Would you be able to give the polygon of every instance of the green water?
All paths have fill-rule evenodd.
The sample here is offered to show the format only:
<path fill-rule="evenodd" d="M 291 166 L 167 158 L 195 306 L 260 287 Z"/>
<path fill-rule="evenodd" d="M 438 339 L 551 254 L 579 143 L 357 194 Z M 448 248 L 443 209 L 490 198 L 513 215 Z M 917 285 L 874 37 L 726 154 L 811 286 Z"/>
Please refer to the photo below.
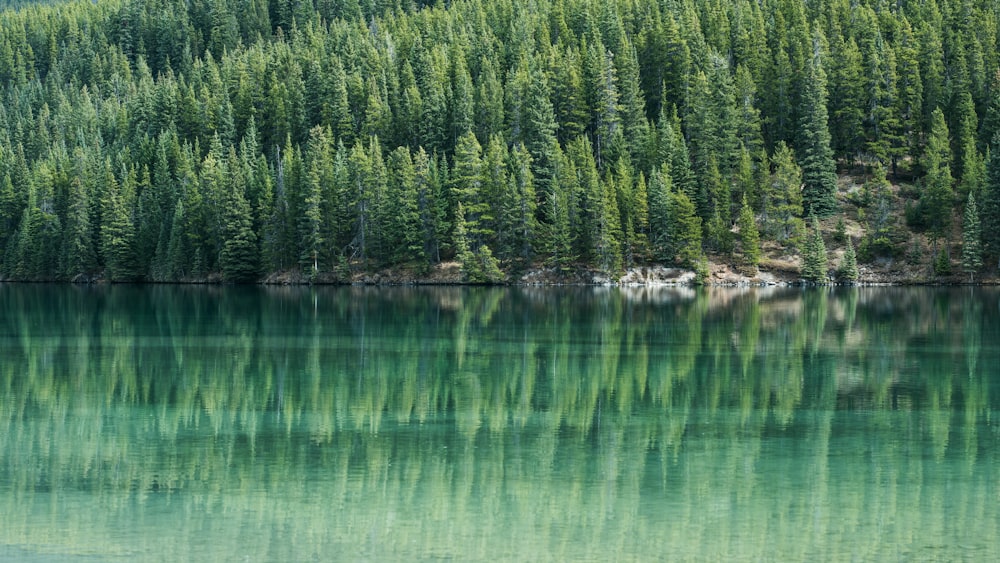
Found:
<path fill-rule="evenodd" d="M 695 290 L 681 289 L 256 288 L 0 285 L 0 561 L 254 561 L 577 560 L 982 561 L 1000 554 L 1000 292 L 988 289 Z"/>

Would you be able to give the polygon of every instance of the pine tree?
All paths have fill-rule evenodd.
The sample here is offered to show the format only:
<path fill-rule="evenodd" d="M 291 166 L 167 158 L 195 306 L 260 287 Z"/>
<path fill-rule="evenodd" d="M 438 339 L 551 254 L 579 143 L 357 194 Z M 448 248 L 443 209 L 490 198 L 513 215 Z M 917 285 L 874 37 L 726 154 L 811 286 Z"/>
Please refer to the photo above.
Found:
<path fill-rule="evenodd" d="M 873 170 L 872 177 L 862 186 L 862 196 L 864 205 L 868 208 L 866 215 L 868 219 L 866 233 L 860 244 L 862 255 L 869 258 L 873 256 L 890 256 L 893 252 L 893 238 L 895 234 L 891 186 L 886 178 L 885 169 L 877 165 Z"/>
<path fill-rule="evenodd" d="M 751 273 L 756 273 L 757 269 L 762 257 L 759 234 L 753 212 L 747 201 L 746 196 L 743 199 L 738 221 L 740 250 L 742 257 L 743 264 L 749 269 Z"/>
<path fill-rule="evenodd" d="M 831 144 L 835 154 L 844 157 L 853 158 L 860 149 L 864 138 L 863 123 L 864 116 L 863 89 L 864 84 L 861 52 L 853 38 L 844 36 L 838 28 L 837 33 L 830 38 L 831 45 L 829 71 L 829 100 Z"/>
<path fill-rule="evenodd" d="M 576 244 L 573 220 L 577 215 L 576 200 L 579 190 L 576 171 L 572 161 L 560 150 L 557 150 L 557 174 L 554 184 L 556 190 L 544 204 L 548 209 L 547 214 L 552 220 L 551 224 L 538 226 L 546 231 L 546 264 L 556 267 L 562 271 L 568 271 L 578 256 L 575 252 Z"/>
<path fill-rule="evenodd" d="M 492 225 L 493 219 L 492 211 L 483 194 L 484 178 L 481 146 L 473 133 L 469 131 L 460 137 L 456 146 L 454 164 L 451 177 L 452 189 L 455 200 L 463 206 L 465 218 L 464 225 L 469 237 L 470 248 L 474 253 L 480 245 L 485 244 L 487 238 L 493 235 Z"/>
<path fill-rule="evenodd" d="M 939 276 L 949 276 L 952 272 L 951 261 L 948 249 L 948 244 L 944 244 L 940 246 L 940 250 L 937 252 L 933 266 L 934 273 Z"/>
<path fill-rule="evenodd" d="M 371 229 L 371 191 L 370 182 L 373 175 L 372 161 L 361 142 L 357 141 L 351 150 L 349 158 L 348 168 L 350 172 L 349 185 L 349 200 L 354 209 L 352 215 L 355 225 L 352 233 L 353 237 L 349 245 L 354 249 L 353 257 L 359 258 L 363 263 L 368 260 Z"/>
<path fill-rule="evenodd" d="M 184 200 L 178 199 L 172 218 L 170 235 L 167 252 L 167 279 L 182 281 L 188 276 L 189 270 L 187 240 L 184 230 L 187 220 L 184 211 Z"/>
<path fill-rule="evenodd" d="M 416 193 L 416 204 L 418 216 L 419 234 L 419 240 L 422 246 L 422 254 L 425 264 L 440 261 L 440 254 L 441 242 L 439 234 L 446 230 L 443 214 L 439 212 L 441 208 L 439 200 L 442 190 L 440 180 L 435 172 L 435 168 L 426 152 L 421 148 L 415 152 L 413 165 L 414 171 L 414 186 Z"/>
<path fill-rule="evenodd" d="M 134 281 L 138 275 L 134 244 L 135 240 L 134 226 L 129 215 L 130 192 L 127 186 L 123 189 L 112 175 L 108 164 L 105 178 L 108 183 L 102 202 L 101 251 L 106 269 L 107 278 L 113 281 Z M 134 176 L 134 170 L 127 174 Z"/>
<path fill-rule="evenodd" d="M 988 154 L 986 169 L 986 181 L 984 186 L 980 208 L 983 248 L 985 255 L 997 261 L 997 267 L 1000 271 L 1000 130 L 994 136 Z"/>
<path fill-rule="evenodd" d="M 847 244 L 841 265 L 838 271 L 839 278 L 852 284 L 858 281 L 859 277 L 859 273 L 856 254 L 852 241 L 848 237 Z"/>
<path fill-rule="evenodd" d="M 805 87 L 802 98 L 802 110 L 798 132 L 798 147 L 801 147 L 801 163 L 803 184 L 802 195 L 803 208 L 806 216 L 828 217 L 836 210 L 837 181 L 829 130 L 826 106 L 827 102 L 826 79 L 821 60 L 822 37 L 817 33 L 812 42 L 812 54 L 809 58 L 804 81 Z"/>
<path fill-rule="evenodd" d="M 476 117 L 475 122 L 477 136 L 481 143 L 487 142 L 492 135 L 503 135 L 504 113 L 504 90 L 492 58 L 484 57 L 480 65 L 480 71 L 475 100 Z"/>
<path fill-rule="evenodd" d="M 974 194 L 969 193 L 963 218 L 962 243 L 962 264 L 963 270 L 970 275 L 970 282 L 974 281 L 974 276 L 981 268 L 983 264 L 981 240 L 981 224 Z"/>
<path fill-rule="evenodd" d="M 628 150 L 628 156 L 632 159 L 637 159 L 641 148 L 649 134 L 649 126 L 645 113 L 645 103 L 642 91 L 640 87 L 640 71 L 635 48 L 623 33 L 614 62 L 619 82 L 619 99 L 621 111 L 622 130 Z"/>
<path fill-rule="evenodd" d="M 650 175 L 648 186 L 650 242 L 654 256 L 660 261 L 672 261 L 673 257 L 670 253 L 671 243 L 670 237 L 671 233 L 671 224 L 670 193 L 672 189 L 672 184 L 669 175 L 660 168 L 654 167 Z"/>
<path fill-rule="evenodd" d="M 599 170 L 614 162 L 619 155 L 613 154 L 613 140 L 621 127 L 618 81 L 612 53 L 604 47 L 602 42 L 589 45 L 586 55 L 584 67 L 588 101 L 591 109 L 591 120 L 589 130 L 593 143 L 596 164 Z"/>
<path fill-rule="evenodd" d="M 96 258 L 91 233 L 88 198 L 79 176 L 71 182 L 69 196 L 69 206 L 64 233 L 61 274 L 67 279 L 72 280 L 78 275 L 91 273 L 95 267 Z"/>
<path fill-rule="evenodd" d="M 498 283 L 503 281 L 504 277 L 497 260 L 487 245 L 480 245 L 475 250 L 471 247 L 469 234 L 466 228 L 467 222 L 461 202 L 459 202 L 456 211 L 455 243 L 456 257 L 462 265 L 462 271 L 467 281 L 474 283 Z"/>
<path fill-rule="evenodd" d="M 802 177 L 801 170 L 795 162 L 791 149 L 783 142 L 779 142 L 776 148 L 772 159 L 775 172 L 768 187 L 765 191 L 765 201 L 763 206 L 765 231 L 771 237 L 780 242 L 795 241 L 804 226 L 800 217 L 802 213 Z"/>
<path fill-rule="evenodd" d="M 825 282 L 827 279 L 827 252 L 820 228 L 818 218 L 813 215 L 811 228 L 807 237 L 803 251 L 803 262 L 801 274 L 806 281 L 817 283 Z"/>
<path fill-rule="evenodd" d="M 396 203 L 397 212 L 390 215 L 389 234 L 389 246 L 392 253 L 391 259 L 395 262 L 425 262 L 424 248 L 420 217 L 420 197 L 418 191 L 417 177 L 410 151 L 402 145 L 390 153 L 388 160 L 388 200 Z"/>
<path fill-rule="evenodd" d="M 324 186 L 333 183 L 333 161 L 328 137 L 322 127 L 316 127 L 311 131 L 309 144 L 306 153 L 309 169 L 303 185 L 301 204 L 297 224 L 299 256 L 299 264 L 303 272 L 308 272 L 311 278 L 316 276 L 320 269 L 320 256 L 325 245 L 322 212 L 324 206 L 323 201 Z"/>
<path fill-rule="evenodd" d="M 752 153 L 756 153 L 763 149 L 763 143 L 760 112 L 757 108 L 757 86 L 749 69 L 742 64 L 737 66 L 734 85 L 735 93 L 735 100 L 737 111 L 737 121 L 736 134 L 742 146 L 742 150 Z"/>
<path fill-rule="evenodd" d="M 223 276 L 228 281 L 239 283 L 255 281 L 259 274 L 259 257 L 256 234 L 252 231 L 252 217 L 250 205 L 244 195 L 245 187 L 237 182 L 227 194 L 223 216 L 223 243 L 220 259 L 220 264 Z"/>
<path fill-rule="evenodd" d="M 951 218 L 953 194 L 952 187 L 953 182 L 950 165 L 951 156 L 948 131 L 942 111 L 938 108 L 933 112 L 929 136 L 922 162 L 926 172 L 923 182 L 923 189 L 920 200 L 921 223 L 928 229 L 931 237 L 935 242 L 945 236 L 951 223 Z"/>
<path fill-rule="evenodd" d="M 510 171 L 510 187 L 509 196 L 504 198 L 504 217 L 508 219 L 511 233 L 511 249 L 525 265 L 531 258 L 534 250 L 535 238 L 538 229 L 535 217 L 537 204 L 533 175 L 531 169 L 531 157 L 524 145 L 518 144 L 510 153 L 509 165 Z"/>
<path fill-rule="evenodd" d="M 664 172 L 669 173 L 674 185 L 683 191 L 693 200 L 697 197 L 698 184 L 695 182 L 690 160 L 688 148 L 681 130 L 681 123 L 673 107 L 663 106 L 657 125 L 657 149 L 653 164 L 661 166 Z"/>
<path fill-rule="evenodd" d="M 670 233 L 668 237 L 671 253 L 681 265 L 694 268 L 704 259 L 702 248 L 702 219 L 696 215 L 694 205 L 684 192 L 675 190 L 670 193 L 670 214 L 669 223 Z"/>
<path fill-rule="evenodd" d="M 921 116 L 923 101 L 923 82 L 920 74 L 919 43 L 909 22 L 904 18 L 896 41 L 897 79 L 896 112 L 901 124 L 902 145 L 893 156 L 916 155 L 918 142 L 923 130 Z M 894 166 L 898 159 L 894 159 Z"/>
<path fill-rule="evenodd" d="M 604 271 L 616 276 L 623 268 L 622 242 L 623 236 L 620 220 L 620 215 L 617 204 L 617 190 L 614 182 L 599 182 L 599 186 L 603 189 L 603 198 L 598 204 L 596 216 L 596 229 L 593 252 L 598 266 Z"/>

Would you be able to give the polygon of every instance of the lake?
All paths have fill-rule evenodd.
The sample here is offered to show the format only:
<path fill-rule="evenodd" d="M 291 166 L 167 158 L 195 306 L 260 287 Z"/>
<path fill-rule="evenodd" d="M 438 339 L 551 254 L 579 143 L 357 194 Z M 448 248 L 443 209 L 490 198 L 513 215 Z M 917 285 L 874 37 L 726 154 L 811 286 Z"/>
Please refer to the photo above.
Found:
<path fill-rule="evenodd" d="M 1000 291 L 989 288 L 366 288 L 5 285 L 0 290 L 0 560 L 35 561 L 505 561 L 984 560 L 1000 554 Z"/>

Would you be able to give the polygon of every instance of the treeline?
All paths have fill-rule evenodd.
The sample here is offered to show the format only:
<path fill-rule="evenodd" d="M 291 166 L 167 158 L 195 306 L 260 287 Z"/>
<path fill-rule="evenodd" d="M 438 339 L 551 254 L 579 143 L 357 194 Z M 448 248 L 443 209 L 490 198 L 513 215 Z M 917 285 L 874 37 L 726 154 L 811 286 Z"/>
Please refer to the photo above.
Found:
<path fill-rule="evenodd" d="M 860 260 L 906 252 L 907 234 L 897 215 L 947 253 L 964 205 L 962 266 L 971 273 L 1000 257 L 1000 94 L 997 5 L 980 0 L 907 2 L 666 0 L 658 2 L 572 0 L 432 2 L 309 0 L 135 0 L 28 7 L 0 13 L 0 273 L 8 279 L 254 280 L 273 272 L 296 271 L 312 279 L 344 279 L 353 271 L 400 265 L 422 269 L 456 258 L 469 281 L 498 281 L 530 266 L 595 267 L 614 274 L 631 265 L 654 262 L 705 269 L 706 252 L 753 271 L 761 259 L 762 240 L 808 254 L 804 276 L 825 279 L 827 262 L 818 228 L 807 234 L 807 219 L 837 216 L 848 201 L 866 235 L 857 241 Z M 838 198 L 837 165 L 866 171 L 865 187 Z M 911 184 L 898 194 L 886 177 Z M 840 238 L 853 257 L 853 239 Z"/>

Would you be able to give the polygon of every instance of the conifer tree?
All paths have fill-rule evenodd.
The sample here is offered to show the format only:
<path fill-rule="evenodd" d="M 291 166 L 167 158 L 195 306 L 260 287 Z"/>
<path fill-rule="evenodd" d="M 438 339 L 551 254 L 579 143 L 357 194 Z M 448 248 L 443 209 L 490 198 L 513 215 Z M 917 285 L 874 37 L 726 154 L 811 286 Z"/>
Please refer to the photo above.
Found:
<path fill-rule="evenodd" d="M 531 259 L 534 250 L 535 236 L 538 230 L 535 214 L 537 202 L 534 184 L 534 179 L 531 169 L 532 158 L 524 145 L 518 143 L 510 153 L 509 165 L 511 182 L 508 197 L 503 198 L 504 208 L 503 216 L 510 226 L 511 238 L 510 250 L 525 264 Z"/>
<path fill-rule="evenodd" d="M 388 201 L 395 203 L 396 212 L 390 215 L 389 233 L 389 246 L 392 253 L 391 259 L 395 262 L 407 262 L 412 261 L 421 262 L 425 261 L 423 234 L 421 229 L 420 202 L 417 174 L 409 151 L 406 147 L 400 146 L 390 153 L 388 161 Z M 421 182 L 427 182 L 422 176 Z"/>
<path fill-rule="evenodd" d="M 969 193 L 963 217 L 962 244 L 962 268 L 970 277 L 970 282 L 974 280 L 974 276 L 981 268 L 983 264 L 981 240 L 981 224 L 974 194 Z"/>
<path fill-rule="evenodd" d="M 107 278 L 113 281 L 134 281 L 138 275 L 134 244 L 135 240 L 134 226 L 129 215 L 130 191 L 127 184 L 131 181 L 126 178 L 126 186 L 122 188 L 112 175 L 108 163 L 105 178 L 108 183 L 102 202 L 101 251 L 106 269 Z M 127 174 L 134 176 L 134 170 Z"/>
<path fill-rule="evenodd" d="M 557 173 L 555 185 L 557 189 L 551 197 L 543 203 L 548 208 L 547 216 L 551 217 L 552 223 L 538 226 L 548 232 L 545 238 L 546 264 L 567 272 L 577 259 L 575 233 L 573 219 L 577 217 L 577 198 L 579 194 L 579 184 L 575 167 L 569 157 L 560 150 L 557 153 Z"/>
<path fill-rule="evenodd" d="M 862 55 L 853 37 L 845 36 L 841 32 L 830 38 L 829 75 L 829 101 L 831 145 L 836 155 L 843 157 L 854 157 L 861 147 L 864 137 L 863 124 L 864 115 L 863 90 L 864 83 L 863 76 Z"/>
<path fill-rule="evenodd" d="M 660 261 L 672 261 L 670 238 L 671 232 L 671 212 L 670 193 L 672 188 L 669 174 L 658 167 L 654 167 L 650 175 L 648 187 L 650 242 L 654 256 Z"/>
<path fill-rule="evenodd" d="M 779 142 L 776 148 L 772 159 L 775 172 L 765 193 L 766 200 L 763 204 L 765 229 L 769 236 L 780 242 L 795 240 L 803 229 L 802 219 L 802 175 L 801 170 L 795 162 L 791 149 L 783 142 Z"/>
<path fill-rule="evenodd" d="M 892 239 L 895 233 L 892 211 L 893 204 L 890 184 L 886 178 L 885 169 L 880 166 L 874 166 L 872 177 L 862 187 L 863 204 L 867 206 L 867 231 L 859 246 L 863 256 L 870 257 L 874 255 L 887 256 L 891 255 L 893 251 L 893 244 Z"/>
<path fill-rule="evenodd" d="M 942 111 L 938 108 L 933 112 L 927 144 L 922 161 L 926 174 L 923 180 L 923 189 L 920 200 L 920 209 L 922 222 L 935 242 L 945 236 L 951 223 L 951 213 L 953 196 L 951 168 L 950 164 L 951 156 L 948 131 Z"/>
<path fill-rule="evenodd" d="M 372 217 L 371 204 L 372 197 L 370 184 L 373 173 L 372 161 L 360 140 L 356 142 L 350 153 L 348 167 L 350 172 L 349 185 L 349 195 L 353 210 L 352 216 L 354 220 L 353 238 L 349 244 L 354 250 L 353 256 L 357 257 L 363 262 L 368 261 Z"/>
<path fill-rule="evenodd" d="M 584 66 L 588 102 L 591 109 L 591 120 L 589 130 L 592 141 L 596 164 L 599 170 L 614 162 L 619 155 L 613 154 L 613 141 L 621 126 L 618 84 L 618 79 L 612 53 L 600 42 L 588 46 Z"/>
<path fill-rule="evenodd" d="M 628 156 L 633 160 L 638 158 L 641 148 L 649 133 L 649 126 L 645 113 L 645 103 L 643 93 L 640 87 L 640 71 L 635 46 L 623 35 L 614 61 L 619 82 L 619 100 L 621 112 L 622 131 L 628 150 Z"/>
<path fill-rule="evenodd" d="M 464 225 L 470 240 L 470 248 L 474 253 L 494 232 L 492 228 L 492 211 L 483 194 L 484 176 L 481 146 L 473 133 L 469 131 L 460 137 L 456 146 L 454 164 L 452 168 L 451 182 L 455 200 L 464 207 Z"/>
<path fill-rule="evenodd" d="M 827 252 L 820 228 L 819 222 L 817 216 L 812 216 L 812 224 L 803 249 L 803 263 L 801 273 L 804 280 L 811 282 L 818 283 L 827 281 Z"/>
<path fill-rule="evenodd" d="M 614 181 L 606 182 L 597 182 L 603 189 L 603 197 L 597 209 L 596 222 L 595 245 L 593 251 L 598 266 L 604 271 L 616 276 L 623 268 L 622 242 L 623 236 L 619 212 L 617 204 L 617 190 Z"/>
<path fill-rule="evenodd" d="M 760 244 L 760 238 L 753 212 L 745 196 L 743 199 L 738 221 L 740 250 L 743 264 L 754 274 L 761 260 L 762 254 Z"/>
<path fill-rule="evenodd" d="M 805 90 L 802 96 L 802 109 L 797 138 L 801 151 L 801 162 L 803 186 L 802 193 L 802 204 L 806 216 L 827 217 L 836 210 L 836 195 L 837 189 L 835 167 L 832 150 L 830 146 L 830 133 L 828 129 L 826 79 L 822 64 L 822 36 L 817 33 L 812 42 L 812 53 L 807 62 L 805 80 Z"/>
<path fill-rule="evenodd" d="M 993 138 L 988 154 L 986 169 L 986 180 L 982 196 L 982 201 L 979 207 L 981 221 L 983 248 L 984 254 L 997 262 L 997 269 L 1000 270 L 1000 131 Z"/>
<path fill-rule="evenodd" d="M 466 228 L 468 224 L 461 202 L 459 202 L 456 211 L 455 243 L 456 257 L 462 265 L 462 271 L 467 281 L 474 283 L 498 283 L 504 280 L 504 276 L 497 261 L 488 246 L 482 244 L 475 250 L 471 248 L 469 233 Z"/>
<path fill-rule="evenodd" d="M 480 71 L 475 100 L 475 108 L 476 116 L 475 123 L 477 136 L 481 143 L 487 142 L 492 135 L 503 135 L 504 113 L 504 90 L 492 59 L 485 56 L 480 64 Z"/>
<path fill-rule="evenodd" d="M 901 146 L 894 153 L 894 166 L 901 156 L 916 154 L 923 122 L 920 118 L 923 102 L 923 82 L 920 75 L 919 42 L 909 21 L 904 17 L 896 41 L 897 81 L 896 111 L 901 127 Z"/>
<path fill-rule="evenodd" d="M 421 147 L 416 152 L 413 159 L 414 177 L 414 188 L 416 192 L 416 204 L 418 216 L 419 235 L 418 239 L 422 247 L 422 256 L 426 263 L 440 261 L 440 250 L 441 246 L 439 234 L 445 231 L 445 223 L 438 200 L 441 194 L 440 181 L 434 173 L 434 167 L 430 158 Z"/>
<path fill-rule="evenodd" d="M 245 189 L 242 183 L 235 183 L 227 194 L 223 214 L 223 243 L 220 260 L 223 277 L 228 281 L 240 283 L 253 281 L 259 276 L 259 254 L 256 235 L 252 228 L 252 215 L 249 203 L 244 194 Z"/>
<path fill-rule="evenodd" d="M 664 172 L 668 172 L 675 186 L 685 192 L 691 200 L 697 197 L 698 184 L 694 179 L 694 175 L 692 171 L 688 148 L 681 129 L 681 122 L 677 115 L 675 108 L 664 106 L 657 123 L 657 152 L 653 163 L 662 167 Z"/>
<path fill-rule="evenodd" d="M 668 223 L 670 230 L 668 238 L 671 253 L 679 264 L 689 267 L 694 268 L 703 260 L 702 241 L 702 219 L 697 216 L 693 202 L 681 190 L 675 190 L 670 193 L 669 211 L 670 215 Z"/>
<path fill-rule="evenodd" d="M 299 249 L 300 247 L 299 264 L 303 271 L 313 278 L 319 273 L 319 258 L 324 242 L 322 236 L 322 170 L 323 164 L 318 160 L 313 160 L 304 183 L 303 198 L 298 223 Z"/>
<path fill-rule="evenodd" d="M 856 252 L 849 236 L 842 263 L 837 273 L 842 280 L 852 284 L 858 281 L 860 275 L 857 262 Z"/>
<path fill-rule="evenodd" d="M 183 199 L 178 199 L 172 217 L 170 234 L 167 251 L 167 265 L 166 270 L 168 278 L 174 280 L 184 280 L 188 274 L 188 252 L 184 230 L 186 219 Z"/>
<path fill-rule="evenodd" d="M 752 153 L 756 153 L 763 149 L 763 143 L 760 112 L 757 106 L 757 86 L 750 71 L 747 66 L 741 64 L 737 66 L 734 84 L 736 109 L 736 135 L 742 146 L 742 150 Z"/>
<path fill-rule="evenodd" d="M 91 233 L 88 198 L 86 191 L 79 176 L 70 183 L 69 202 L 69 207 L 64 231 L 61 274 L 67 279 L 72 280 L 78 275 L 91 273 L 94 269 L 96 258 Z"/>

